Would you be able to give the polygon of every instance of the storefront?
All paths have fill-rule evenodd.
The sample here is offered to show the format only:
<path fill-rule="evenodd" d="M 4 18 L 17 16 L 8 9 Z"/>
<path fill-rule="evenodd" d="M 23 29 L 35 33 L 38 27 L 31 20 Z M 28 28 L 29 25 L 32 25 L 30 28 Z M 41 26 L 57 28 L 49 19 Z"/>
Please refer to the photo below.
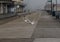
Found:
<path fill-rule="evenodd" d="M 8 8 L 9 4 L 11 6 L 10 4 L 14 3 L 10 0 L 9 1 L 5 0 L 0 0 L 0 14 L 4 14 L 8 13 L 9 7 Z"/>

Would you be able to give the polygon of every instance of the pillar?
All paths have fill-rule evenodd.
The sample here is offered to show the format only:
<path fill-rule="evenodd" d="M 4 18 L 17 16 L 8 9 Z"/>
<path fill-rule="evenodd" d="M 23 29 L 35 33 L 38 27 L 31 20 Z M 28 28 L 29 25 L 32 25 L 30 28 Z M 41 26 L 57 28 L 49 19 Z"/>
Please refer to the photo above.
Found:
<path fill-rule="evenodd" d="M 0 15 L 1 13 L 1 3 L 0 5 Z"/>
<path fill-rule="evenodd" d="M 3 4 L 1 2 L 1 15 L 3 12 Z"/>

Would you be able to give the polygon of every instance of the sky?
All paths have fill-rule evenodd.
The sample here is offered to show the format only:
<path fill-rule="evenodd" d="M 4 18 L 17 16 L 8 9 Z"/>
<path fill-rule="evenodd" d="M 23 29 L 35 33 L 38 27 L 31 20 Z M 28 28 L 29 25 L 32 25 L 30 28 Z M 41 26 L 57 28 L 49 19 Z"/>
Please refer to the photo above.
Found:
<path fill-rule="evenodd" d="M 47 0 L 24 0 L 24 2 L 26 5 L 25 9 L 28 10 L 35 11 L 33 10 L 41 9 L 39 10 L 44 9 L 45 4 L 46 6 Z M 60 0 L 57 0 L 58 2 L 58 4 L 60 4 Z M 53 1 L 53 3 L 56 3 L 56 0 L 54 0 Z"/>

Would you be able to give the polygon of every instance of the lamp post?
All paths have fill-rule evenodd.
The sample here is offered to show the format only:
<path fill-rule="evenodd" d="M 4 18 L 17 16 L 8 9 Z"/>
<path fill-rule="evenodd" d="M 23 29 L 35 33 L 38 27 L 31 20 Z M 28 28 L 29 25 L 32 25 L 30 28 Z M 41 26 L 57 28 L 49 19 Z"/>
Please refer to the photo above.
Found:
<path fill-rule="evenodd" d="M 52 0 L 48 0 L 49 3 L 50 1 L 51 7 L 51 15 L 52 13 L 52 8 L 53 10 L 52 4 Z"/>
<path fill-rule="evenodd" d="M 57 0 L 56 1 L 56 13 L 57 11 Z"/>
<path fill-rule="evenodd" d="M 52 0 L 51 1 L 51 14 L 52 12 L 52 7 L 53 9 L 52 4 Z"/>

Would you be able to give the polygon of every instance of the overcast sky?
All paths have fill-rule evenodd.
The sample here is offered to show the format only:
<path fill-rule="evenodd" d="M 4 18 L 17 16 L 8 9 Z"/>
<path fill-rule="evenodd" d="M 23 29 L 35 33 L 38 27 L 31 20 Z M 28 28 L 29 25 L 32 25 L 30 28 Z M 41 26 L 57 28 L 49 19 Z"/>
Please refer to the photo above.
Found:
<path fill-rule="evenodd" d="M 24 2 L 27 6 L 26 7 L 27 11 L 28 9 L 31 10 L 42 9 L 44 9 L 45 4 L 46 6 L 47 0 L 24 0 Z M 53 1 L 53 3 L 56 3 L 56 0 L 54 0 Z M 57 0 L 58 2 L 59 4 L 60 2 L 60 0 Z"/>

